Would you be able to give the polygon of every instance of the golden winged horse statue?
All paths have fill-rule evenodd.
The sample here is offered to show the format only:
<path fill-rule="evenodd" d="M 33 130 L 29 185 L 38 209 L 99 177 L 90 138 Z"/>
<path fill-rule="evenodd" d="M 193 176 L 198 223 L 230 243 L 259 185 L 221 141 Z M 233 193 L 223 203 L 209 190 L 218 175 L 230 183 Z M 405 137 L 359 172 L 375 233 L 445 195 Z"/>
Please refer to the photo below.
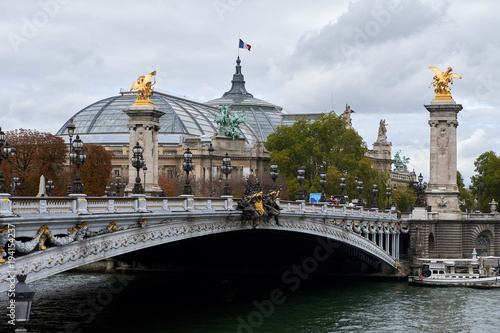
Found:
<path fill-rule="evenodd" d="M 139 77 L 136 82 L 133 83 L 129 91 L 137 90 L 137 99 L 133 105 L 137 106 L 150 105 L 154 105 L 152 101 L 149 98 L 153 90 L 152 86 L 156 83 L 156 79 L 154 83 L 150 82 L 150 81 L 153 76 L 156 75 L 156 70 L 150 73 Z"/>
<path fill-rule="evenodd" d="M 432 86 L 436 87 L 434 90 L 436 94 L 436 98 L 433 100 L 453 100 L 450 93 L 451 89 L 447 84 L 453 84 L 453 78 L 461 79 L 461 76 L 455 73 L 451 73 L 452 69 L 450 66 L 444 73 L 439 69 L 435 67 L 428 67 L 434 71 L 435 75 L 431 84 Z"/>

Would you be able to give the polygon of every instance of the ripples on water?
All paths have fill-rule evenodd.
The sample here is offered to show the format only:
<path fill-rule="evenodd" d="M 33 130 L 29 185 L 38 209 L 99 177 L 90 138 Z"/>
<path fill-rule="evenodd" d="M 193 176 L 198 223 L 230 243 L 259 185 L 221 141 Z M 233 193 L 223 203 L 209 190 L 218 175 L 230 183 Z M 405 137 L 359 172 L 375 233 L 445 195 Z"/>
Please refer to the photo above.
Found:
<path fill-rule="evenodd" d="M 433 288 L 411 287 L 405 282 L 381 282 L 346 279 L 340 281 L 332 279 L 302 283 L 297 291 L 292 292 L 280 279 L 267 276 L 250 276 L 187 275 L 156 273 L 142 273 L 127 279 L 123 289 L 115 274 L 70 272 L 61 274 L 28 284 L 36 291 L 30 321 L 27 326 L 28 332 L 181 332 L 200 333 L 239 332 L 243 333 L 264 332 L 311 333 L 354 332 L 499 332 L 500 319 L 500 290 L 480 290 L 464 288 Z M 271 291 L 278 289 L 284 292 L 279 300 L 287 299 L 280 305 L 275 305 L 271 308 L 264 306 L 265 313 L 258 311 L 253 301 L 267 305 Z M 0 324 L 0 332 L 13 332 L 14 328 L 7 324 L 6 310 L 7 298 L 3 293 L 0 300 L 3 315 Z"/>

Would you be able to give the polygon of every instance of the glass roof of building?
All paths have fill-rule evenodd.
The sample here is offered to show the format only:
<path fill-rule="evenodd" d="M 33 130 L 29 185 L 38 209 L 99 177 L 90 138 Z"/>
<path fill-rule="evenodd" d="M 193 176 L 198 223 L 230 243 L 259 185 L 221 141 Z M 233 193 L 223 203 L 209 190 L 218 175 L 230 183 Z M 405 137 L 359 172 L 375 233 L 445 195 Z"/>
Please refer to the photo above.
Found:
<path fill-rule="evenodd" d="M 219 108 L 186 99 L 173 96 L 159 92 L 153 91 L 150 100 L 165 114 L 159 118 L 160 124 L 159 137 L 171 141 L 164 134 L 173 134 L 177 137 L 181 134 L 193 136 L 205 136 L 209 137 L 216 132 L 217 124 L 213 121 L 215 113 L 220 112 Z M 118 134 L 129 134 L 128 124 L 129 120 L 127 114 L 122 111 L 127 110 L 135 101 L 136 93 L 121 93 L 121 95 L 107 98 L 90 105 L 75 114 L 72 118 L 76 127 L 75 134 L 83 135 L 92 141 L 92 137 L 99 138 L 99 142 L 105 142 L 107 137 Z M 240 129 L 248 144 L 252 144 L 261 139 L 247 121 Z M 66 125 L 71 121 L 69 119 L 59 130 L 55 135 L 68 136 Z M 111 137 L 108 142 L 116 142 Z"/>

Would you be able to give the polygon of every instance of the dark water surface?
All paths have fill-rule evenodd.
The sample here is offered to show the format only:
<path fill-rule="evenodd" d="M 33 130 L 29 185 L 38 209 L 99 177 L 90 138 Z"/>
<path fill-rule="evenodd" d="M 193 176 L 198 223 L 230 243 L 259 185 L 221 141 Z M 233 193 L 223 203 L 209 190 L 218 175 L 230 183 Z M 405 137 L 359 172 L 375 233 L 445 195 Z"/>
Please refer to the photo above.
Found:
<path fill-rule="evenodd" d="M 94 273 L 68 272 L 42 280 L 28 283 L 36 292 L 29 324 L 25 327 L 31 332 L 184 332 L 196 333 L 251 332 L 325 333 L 330 332 L 500 332 L 500 290 L 480 290 L 465 288 L 428 288 L 410 286 L 405 282 L 345 278 L 340 280 L 331 278 L 299 280 L 295 279 L 282 280 L 281 276 L 257 275 L 186 274 L 153 272 L 134 272 Z M 13 332 L 15 328 L 7 324 L 7 297 L 3 293 L 0 297 L 2 313 L 0 332 Z"/>

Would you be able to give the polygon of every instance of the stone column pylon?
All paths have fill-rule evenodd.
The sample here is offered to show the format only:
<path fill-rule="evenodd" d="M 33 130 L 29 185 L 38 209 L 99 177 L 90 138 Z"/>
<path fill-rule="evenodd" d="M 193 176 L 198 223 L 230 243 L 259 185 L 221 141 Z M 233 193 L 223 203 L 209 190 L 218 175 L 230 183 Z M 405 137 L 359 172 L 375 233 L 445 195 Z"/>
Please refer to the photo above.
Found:
<path fill-rule="evenodd" d="M 457 114 L 462 109 L 462 105 L 456 104 L 454 100 L 441 101 L 433 100 L 430 105 L 425 105 L 425 107 L 430 113 L 430 179 L 426 191 L 427 201 L 427 205 L 432 207 L 432 211 L 443 213 L 459 213 L 459 194 L 456 177 L 457 177 L 457 142 L 456 129 L 458 125 Z"/>
<path fill-rule="evenodd" d="M 144 149 L 143 156 L 147 169 L 146 173 L 145 192 L 146 196 L 159 196 L 162 192 L 158 184 L 158 132 L 160 128 L 159 123 L 159 118 L 164 115 L 164 112 L 158 110 L 157 106 L 151 105 L 132 105 L 129 109 L 124 111 L 129 117 L 129 122 L 128 126 L 130 131 L 129 152 L 129 183 L 125 189 L 125 193 L 130 194 L 135 182 L 137 171 L 132 165 L 131 160 L 133 153 L 132 148 L 138 143 Z M 140 170 L 141 181 L 144 187 L 144 171 Z"/>

